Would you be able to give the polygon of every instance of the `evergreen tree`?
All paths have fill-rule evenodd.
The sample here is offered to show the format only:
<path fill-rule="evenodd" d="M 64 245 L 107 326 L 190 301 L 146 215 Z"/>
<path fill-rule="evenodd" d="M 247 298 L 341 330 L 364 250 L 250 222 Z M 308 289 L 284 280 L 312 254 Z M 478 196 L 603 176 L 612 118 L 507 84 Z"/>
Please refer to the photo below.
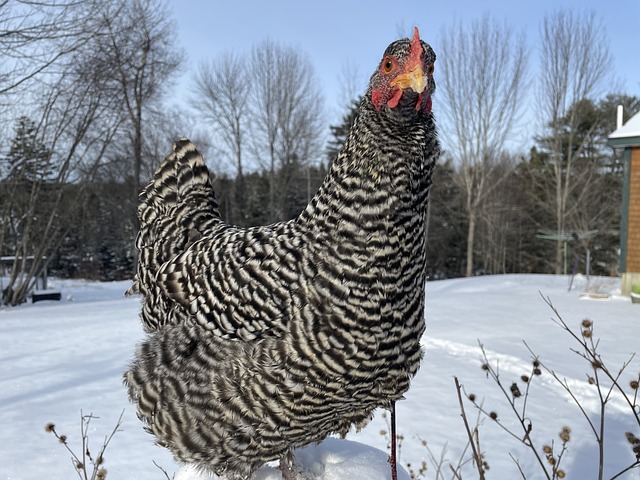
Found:
<path fill-rule="evenodd" d="M 23 115 L 17 120 L 15 128 L 15 136 L 12 141 L 10 150 L 5 158 L 4 167 L 6 177 L 11 180 L 24 181 L 32 182 L 45 180 L 51 176 L 53 169 L 50 152 L 45 146 L 37 137 L 37 129 L 35 123 Z"/>
<path fill-rule="evenodd" d="M 358 107 L 361 101 L 362 97 L 352 100 L 347 112 L 343 116 L 341 123 L 337 125 L 330 125 L 331 136 L 326 147 L 326 151 L 329 167 L 334 160 L 345 142 L 356 116 Z"/>
<path fill-rule="evenodd" d="M 442 156 L 433 174 L 433 185 L 430 191 L 428 213 L 427 262 L 428 273 L 431 279 L 439 279 L 461 277 L 464 273 L 464 265 L 466 246 L 466 231 L 464 207 L 459 186 L 454 182 L 455 167 L 450 156 Z"/>
<path fill-rule="evenodd" d="M 638 98 L 621 95 L 610 95 L 597 103 L 589 99 L 582 99 L 574 103 L 558 122 L 560 134 L 560 148 L 553 144 L 557 139 L 550 137 L 536 137 L 537 147 L 532 149 L 528 164 L 528 170 L 532 183 L 530 191 L 535 200 L 534 220 L 539 229 L 554 231 L 554 207 L 555 185 L 551 181 L 553 169 L 559 161 L 567 192 L 567 201 L 564 234 L 597 231 L 596 237 L 569 241 L 567 245 L 567 273 L 569 273 L 575 256 L 584 262 L 587 248 L 593 256 L 592 272 L 608 275 L 615 273 L 619 243 L 619 228 L 622 181 L 622 169 L 614 151 L 607 145 L 607 137 L 615 128 L 615 106 L 619 103 L 627 105 L 627 111 L 640 107 Z M 542 247 L 539 254 L 549 255 L 548 248 Z"/>

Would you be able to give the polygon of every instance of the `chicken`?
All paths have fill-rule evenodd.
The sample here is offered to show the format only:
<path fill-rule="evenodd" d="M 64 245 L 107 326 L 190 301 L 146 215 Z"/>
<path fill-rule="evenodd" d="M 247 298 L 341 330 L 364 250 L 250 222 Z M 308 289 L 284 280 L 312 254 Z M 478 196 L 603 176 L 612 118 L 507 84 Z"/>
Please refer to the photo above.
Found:
<path fill-rule="evenodd" d="M 374 410 L 401 399 L 421 363 L 420 339 L 425 329 L 425 215 L 432 174 L 440 150 L 431 108 L 435 84 L 433 77 L 435 54 L 415 30 L 413 39 L 401 39 L 390 44 L 371 79 L 348 137 L 316 195 L 298 217 L 290 221 L 246 229 L 223 223 L 202 157 L 186 138 L 179 139 L 147 188 L 141 193 L 138 272 L 134 288 L 144 296 L 141 318 L 147 334 L 124 376 L 128 393 L 148 431 L 179 460 L 233 479 L 246 479 L 266 461 L 285 458 L 292 449 L 320 441 L 331 434 L 345 435 L 351 427 L 362 428 L 372 417 Z"/>

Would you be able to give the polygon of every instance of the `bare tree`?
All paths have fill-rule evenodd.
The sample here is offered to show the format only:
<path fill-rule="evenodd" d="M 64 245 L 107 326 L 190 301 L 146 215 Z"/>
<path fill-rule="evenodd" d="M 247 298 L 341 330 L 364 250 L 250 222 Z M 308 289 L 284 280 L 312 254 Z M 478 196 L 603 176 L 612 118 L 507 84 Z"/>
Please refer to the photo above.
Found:
<path fill-rule="evenodd" d="M 550 202 L 547 206 L 550 210 L 558 237 L 567 233 L 567 221 L 571 211 L 578 205 L 570 200 L 573 195 L 583 196 L 589 190 L 589 182 L 582 177 L 590 174 L 594 180 L 593 170 L 577 164 L 583 155 L 587 142 L 596 126 L 595 121 L 586 135 L 578 135 L 578 123 L 583 121 L 576 107 L 580 101 L 594 97 L 603 85 L 611 66 L 611 59 L 603 26 L 596 21 L 595 13 L 577 14 L 571 11 L 559 11 L 544 17 L 541 27 L 540 77 L 537 103 L 541 116 L 547 124 L 547 149 L 551 157 L 550 180 L 546 185 Z M 563 262 L 562 240 L 557 240 L 555 251 L 555 273 L 561 273 Z M 580 185 L 582 193 L 576 192 L 577 180 Z"/>
<path fill-rule="evenodd" d="M 251 99 L 252 149 L 253 154 L 269 174 L 269 207 L 272 221 L 287 217 L 285 205 L 291 173 L 298 171 L 300 167 L 321 156 L 320 141 L 321 134 L 322 98 L 312 65 L 307 58 L 294 48 L 281 46 L 271 41 L 266 41 L 253 48 L 251 59 L 251 70 L 255 76 Z M 280 170 L 280 183 L 277 185 L 276 170 Z"/>
<path fill-rule="evenodd" d="M 72 2 L 40 2 L 25 0 L 0 0 L 0 52 L 3 58 L 2 68 L 0 70 L 0 96 L 13 91 L 39 76 L 50 71 L 65 58 L 85 45 L 95 33 L 89 26 L 97 8 L 97 0 L 76 0 Z"/>
<path fill-rule="evenodd" d="M 118 127 L 120 117 L 109 114 L 115 108 L 112 98 L 86 78 L 79 76 L 77 71 L 60 75 L 57 83 L 46 86 L 37 114 L 37 120 L 30 123 L 31 134 L 24 140 L 14 142 L 15 147 L 9 153 L 16 162 L 31 163 L 31 168 L 13 169 L 16 175 L 10 175 L 0 183 L 0 193 L 4 198 L 0 223 L 0 247 L 14 257 L 7 285 L 3 285 L 2 304 L 15 305 L 23 302 L 35 284 L 36 279 L 64 238 L 65 234 L 75 227 L 76 215 L 86 191 L 87 181 L 95 172 Z M 72 190 L 68 188 L 73 181 L 82 187 Z"/>
<path fill-rule="evenodd" d="M 249 107 L 249 81 L 244 59 L 237 55 L 228 52 L 213 60 L 201 63 L 195 77 L 195 82 L 192 88 L 194 94 L 192 102 L 202 117 L 214 127 L 213 136 L 219 138 L 224 146 L 222 154 L 228 158 L 234 165 L 236 172 L 234 201 L 238 212 L 233 216 L 244 221 L 244 173 L 243 156 L 245 148 Z"/>
<path fill-rule="evenodd" d="M 451 148 L 454 157 L 459 163 L 458 181 L 466 200 L 465 205 L 468 219 L 466 263 L 466 276 L 472 276 L 474 267 L 474 247 L 475 231 L 480 208 L 487 195 L 498 185 L 504 176 L 499 174 L 500 164 L 497 160 L 514 126 L 521 103 L 526 65 L 526 49 L 523 36 L 516 38 L 511 28 L 505 24 L 500 24 L 485 16 L 480 20 L 472 22 L 468 28 L 458 23 L 442 31 L 439 59 L 440 65 L 440 93 L 444 99 L 446 120 L 453 132 Z"/>
<path fill-rule="evenodd" d="M 29 167 L 21 170 L 28 173 L 34 166 L 37 175 L 0 175 L 0 253 L 14 257 L 8 284 L 3 285 L 4 301 L 11 304 L 22 303 L 33 286 L 36 277 L 71 233 L 77 233 L 79 219 L 89 211 L 84 201 L 92 191 L 89 187 L 106 172 L 118 172 L 111 180 L 122 183 L 122 172 L 128 172 L 128 181 L 137 197 L 146 157 L 158 150 L 153 145 L 159 138 L 146 122 L 156 122 L 160 114 L 159 101 L 171 74 L 180 63 L 180 56 L 174 46 L 173 26 L 165 4 L 155 0 L 79 0 L 59 2 L 43 2 L 26 0 L 0 1 L 0 53 L 3 57 L 0 73 L 0 105 L 8 110 L 0 118 L 9 122 L 21 117 L 29 118 L 32 132 L 31 145 L 42 145 L 36 153 L 28 151 L 29 141 L 8 154 Z M 121 193 L 113 203 L 122 203 L 118 223 L 130 238 L 126 243 L 131 243 L 135 234 L 134 195 L 124 199 Z M 113 168 L 121 159 L 128 162 L 125 168 Z M 101 205 L 111 200 L 98 199 Z"/>
<path fill-rule="evenodd" d="M 100 46 L 110 32 L 95 8 L 111 8 L 115 18 L 122 12 L 123 4 L 115 2 L 71 2 L 68 4 L 91 9 L 94 15 L 78 18 L 84 21 L 81 31 L 91 31 L 92 36 L 56 62 L 60 69 L 48 68 L 34 75 L 29 90 L 15 88 L 12 92 L 21 97 L 14 107 L 17 113 L 27 112 L 32 121 L 33 138 L 13 153 L 16 159 L 34 164 L 36 175 L 16 175 L 4 179 L 0 184 L 4 201 L 0 203 L 0 251 L 15 257 L 4 293 L 4 303 L 15 304 L 22 302 L 33 287 L 36 277 L 47 264 L 68 233 L 77 229 L 77 221 L 88 187 L 95 178 L 126 118 L 122 113 L 122 96 L 114 94 L 113 76 L 108 75 L 113 69 Z M 36 150 L 47 153 L 42 155 L 29 151 L 29 144 L 43 145 Z M 71 37 L 77 33 L 67 32 Z"/>
<path fill-rule="evenodd" d="M 516 167 L 519 160 L 516 156 L 504 153 L 496 161 L 494 175 L 501 180 L 500 187 L 492 189 L 485 197 L 478 214 L 477 231 L 475 236 L 478 247 L 478 252 L 476 264 L 485 273 L 499 274 L 520 271 L 522 265 L 519 259 L 520 252 L 524 247 L 523 243 L 528 238 L 534 238 L 527 211 L 528 201 L 525 190 L 518 180 Z"/>
<path fill-rule="evenodd" d="M 277 155 L 276 148 L 278 137 L 277 112 L 278 90 L 279 90 L 276 60 L 281 47 L 271 41 L 265 41 L 260 45 L 253 48 L 251 61 L 252 69 L 258 76 L 253 93 L 255 99 L 252 103 L 255 109 L 252 115 L 252 125 L 255 125 L 252 147 L 254 154 L 269 174 L 269 207 L 270 217 L 273 222 L 277 218 L 276 205 L 276 179 Z"/>
<path fill-rule="evenodd" d="M 343 114 L 345 109 L 350 111 L 353 101 L 360 96 L 362 91 L 366 89 L 367 83 L 367 79 L 365 75 L 361 74 L 357 64 L 352 61 L 346 61 L 342 66 L 338 76 L 338 80 L 340 87 L 338 105 Z"/>
<path fill-rule="evenodd" d="M 141 175 L 143 164 L 143 127 L 145 114 L 160 97 L 171 74 L 176 71 L 180 64 L 181 58 L 174 43 L 175 39 L 172 29 L 171 18 L 165 4 L 152 0 L 115 0 L 104 5 L 100 13 L 99 23 L 104 29 L 104 34 L 98 36 L 96 62 L 104 75 L 112 81 L 111 90 L 114 95 L 121 99 L 127 118 L 133 188 L 132 201 L 136 203 L 142 180 Z"/>

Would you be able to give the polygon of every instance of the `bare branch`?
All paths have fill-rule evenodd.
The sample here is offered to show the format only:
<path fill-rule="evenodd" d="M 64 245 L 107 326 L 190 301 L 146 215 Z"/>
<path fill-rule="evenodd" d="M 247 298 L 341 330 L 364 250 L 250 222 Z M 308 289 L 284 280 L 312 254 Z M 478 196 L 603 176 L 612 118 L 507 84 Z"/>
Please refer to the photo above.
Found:
<path fill-rule="evenodd" d="M 523 36 L 517 38 L 507 24 L 500 25 L 487 15 L 467 27 L 458 22 L 441 33 L 441 74 L 445 103 L 445 119 L 455 133 L 453 139 L 453 154 L 460 164 L 459 184 L 465 196 L 468 220 L 466 276 L 471 276 L 474 268 L 473 255 L 476 224 L 481 204 L 493 188 L 505 177 L 495 176 L 497 160 L 509 135 L 513 131 L 521 103 L 526 67 L 526 49 Z"/>
<path fill-rule="evenodd" d="M 481 452 L 479 449 L 478 430 L 476 428 L 473 434 L 469 426 L 465 411 L 461 392 L 462 388 L 457 377 L 454 378 L 457 394 L 462 417 L 469 442 L 470 447 L 471 445 L 473 459 L 479 474 L 479 479 L 484 480 L 485 476 L 483 461 L 481 457 Z"/>
<path fill-rule="evenodd" d="M 592 182 L 580 180 L 578 160 L 582 157 L 586 141 L 590 138 L 590 134 L 578 136 L 578 123 L 582 121 L 577 108 L 580 102 L 593 97 L 599 92 L 610 70 L 611 59 L 603 27 L 597 21 L 594 13 L 580 15 L 573 12 L 560 10 L 544 18 L 541 29 L 540 81 L 538 87 L 538 97 L 542 100 L 537 103 L 539 115 L 548 127 L 546 142 L 550 157 L 549 182 L 544 186 L 551 201 L 550 208 L 557 233 L 561 234 L 568 231 L 572 205 L 583 205 L 571 196 L 577 185 L 582 185 L 584 195 L 592 186 Z M 562 273 L 562 240 L 557 240 L 555 252 L 555 273 Z"/>
<path fill-rule="evenodd" d="M 253 141 L 250 147 L 254 156 L 269 174 L 269 201 L 272 220 L 285 219 L 286 195 L 290 188 L 291 173 L 317 159 L 315 152 L 320 152 L 320 136 L 322 112 L 322 98 L 318 89 L 313 68 L 309 60 L 296 49 L 282 46 L 271 41 L 266 41 L 253 48 L 251 59 L 251 70 L 256 75 L 251 92 L 251 125 L 253 129 Z M 280 183 L 276 184 L 276 170 L 280 171 L 279 179 Z"/>

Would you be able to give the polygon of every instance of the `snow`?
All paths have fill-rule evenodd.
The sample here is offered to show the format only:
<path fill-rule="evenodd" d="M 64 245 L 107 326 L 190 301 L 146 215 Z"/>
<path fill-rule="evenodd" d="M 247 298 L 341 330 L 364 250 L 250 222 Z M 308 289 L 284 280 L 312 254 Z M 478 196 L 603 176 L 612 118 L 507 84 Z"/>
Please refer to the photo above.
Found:
<path fill-rule="evenodd" d="M 577 331 L 583 318 L 594 321 L 594 336 L 601 339 L 598 348 L 606 365 L 616 373 L 638 348 L 640 308 L 619 294 L 621 281 L 615 278 L 577 278 L 570 293 L 568 277 L 544 275 L 504 275 L 428 282 L 427 289 L 425 358 L 405 399 L 397 404 L 398 429 L 401 436 L 400 463 L 417 471 L 423 461 L 429 465 L 423 478 L 434 479 L 440 457 L 443 478 L 451 478 L 449 467 L 463 461 L 462 478 L 478 478 L 466 449 L 467 440 L 454 383 L 455 375 L 468 393 L 473 392 L 488 411 L 496 411 L 502 423 L 517 432 L 518 424 L 494 382 L 481 369 L 481 342 L 491 363 L 499 365 L 501 380 L 508 387 L 523 374 L 531 374 L 532 357 L 523 341 L 578 394 L 587 415 L 597 422 L 600 404 L 596 388 L 586 381 L 591 368 L 570 349 L 578 346 L 553 320 L 554 313 L 544 300 L 547 296 L 567 324 Z M 76 475 L 68 453 L 44 427 L 51 421 L 59 434 L 67 434 L 69 447 L 81 452 L 80 413 L 96 415 L 89 428 L 90 450 L 96 452 L 123 412 L 122 424 L 105 452 L 105 465 L 110 479 L 166 478 L 154 462 L 178 480 L 211 479 L 175 463 L 168 451 L 154 445 L 151 436 L 145 433 L 126 397 L 121 378 L 136 344 L 143 336 L 137 315 L 141 299 L 122 297 L 129 282 L 101 283 L 57 280 L 49 286 L 62 291 L 62 302 L 46 301 L 0 310 L 0 480 L 70 479 Z M 586 421 L 565 390 L 545 372 L 532 382 L 526 414 L 533 424 L 532 437 L 536 445 L 560 443 L 558 435 L 564 425 L 571 427 L 571 439 L 561 464 L 569 479 L 597 478 L 597 445 Z M 296 463 L 304 472 L 302 479 L 390 479 L 387 457 L 387 421 L 381 411 L 363 431 L 350 433 L 347 440 L 329 439 L 296 452 Z M 531 454 L 490 419 L 480 419 L 479 436 L 492 480 L 522 478 L 511 456 L 518 459 L 528 478 L 542 478 Z M 613 395 L 607 406 L 605 479 L 635 460 L 624 434 L 628 430 L 640 437 L 637 424 L 619 395 Z M 640 358 L 635 357 L 620 378 L 624 386 L 640 372 Z M 279 470 L 267 465 L 254 474 L 256 480 L 280 480 Z M 467 417 L 473 428 L 479 415 L 471 403 L 464 401 Z M 579 296 L 586 290 L 612 294 L 606 300 Z M 639 468 L 617 478 L 640 479 Z M 407 471 L 401 470 L 400 479 L 408 480 Z"/>
<path fill-rule="evenodd" d="M 640 136 L 640 111 L 632 117 L 623 125 L 618 128 L 612 133 L 609 136 L 610 139 L 628 138 L 633 137 Z"/>
<path fill-rule="evenodd" d="M 295 465 L 301 479 L 344 480 L 366 480 L 370 479 L 383 480 L 391 480 L 391 472 L 389 466 L 387 453 L 361 443 L 333 438 L 329 438 L 318 445 L 310 445 L 296 451 L 295 460 Z M 259 469 L 254 475 L 252 480 L 282 480 L 282 476 L 276 466 L 267 465 Z M 219 477 L 204 475 L 193 468 L 185 467 L 179 473 L 174 480 L 213 480 Z M 398 474 L 399 480 L 410 480 L 409 474 L 403 469 L 399 469 Z"/>

